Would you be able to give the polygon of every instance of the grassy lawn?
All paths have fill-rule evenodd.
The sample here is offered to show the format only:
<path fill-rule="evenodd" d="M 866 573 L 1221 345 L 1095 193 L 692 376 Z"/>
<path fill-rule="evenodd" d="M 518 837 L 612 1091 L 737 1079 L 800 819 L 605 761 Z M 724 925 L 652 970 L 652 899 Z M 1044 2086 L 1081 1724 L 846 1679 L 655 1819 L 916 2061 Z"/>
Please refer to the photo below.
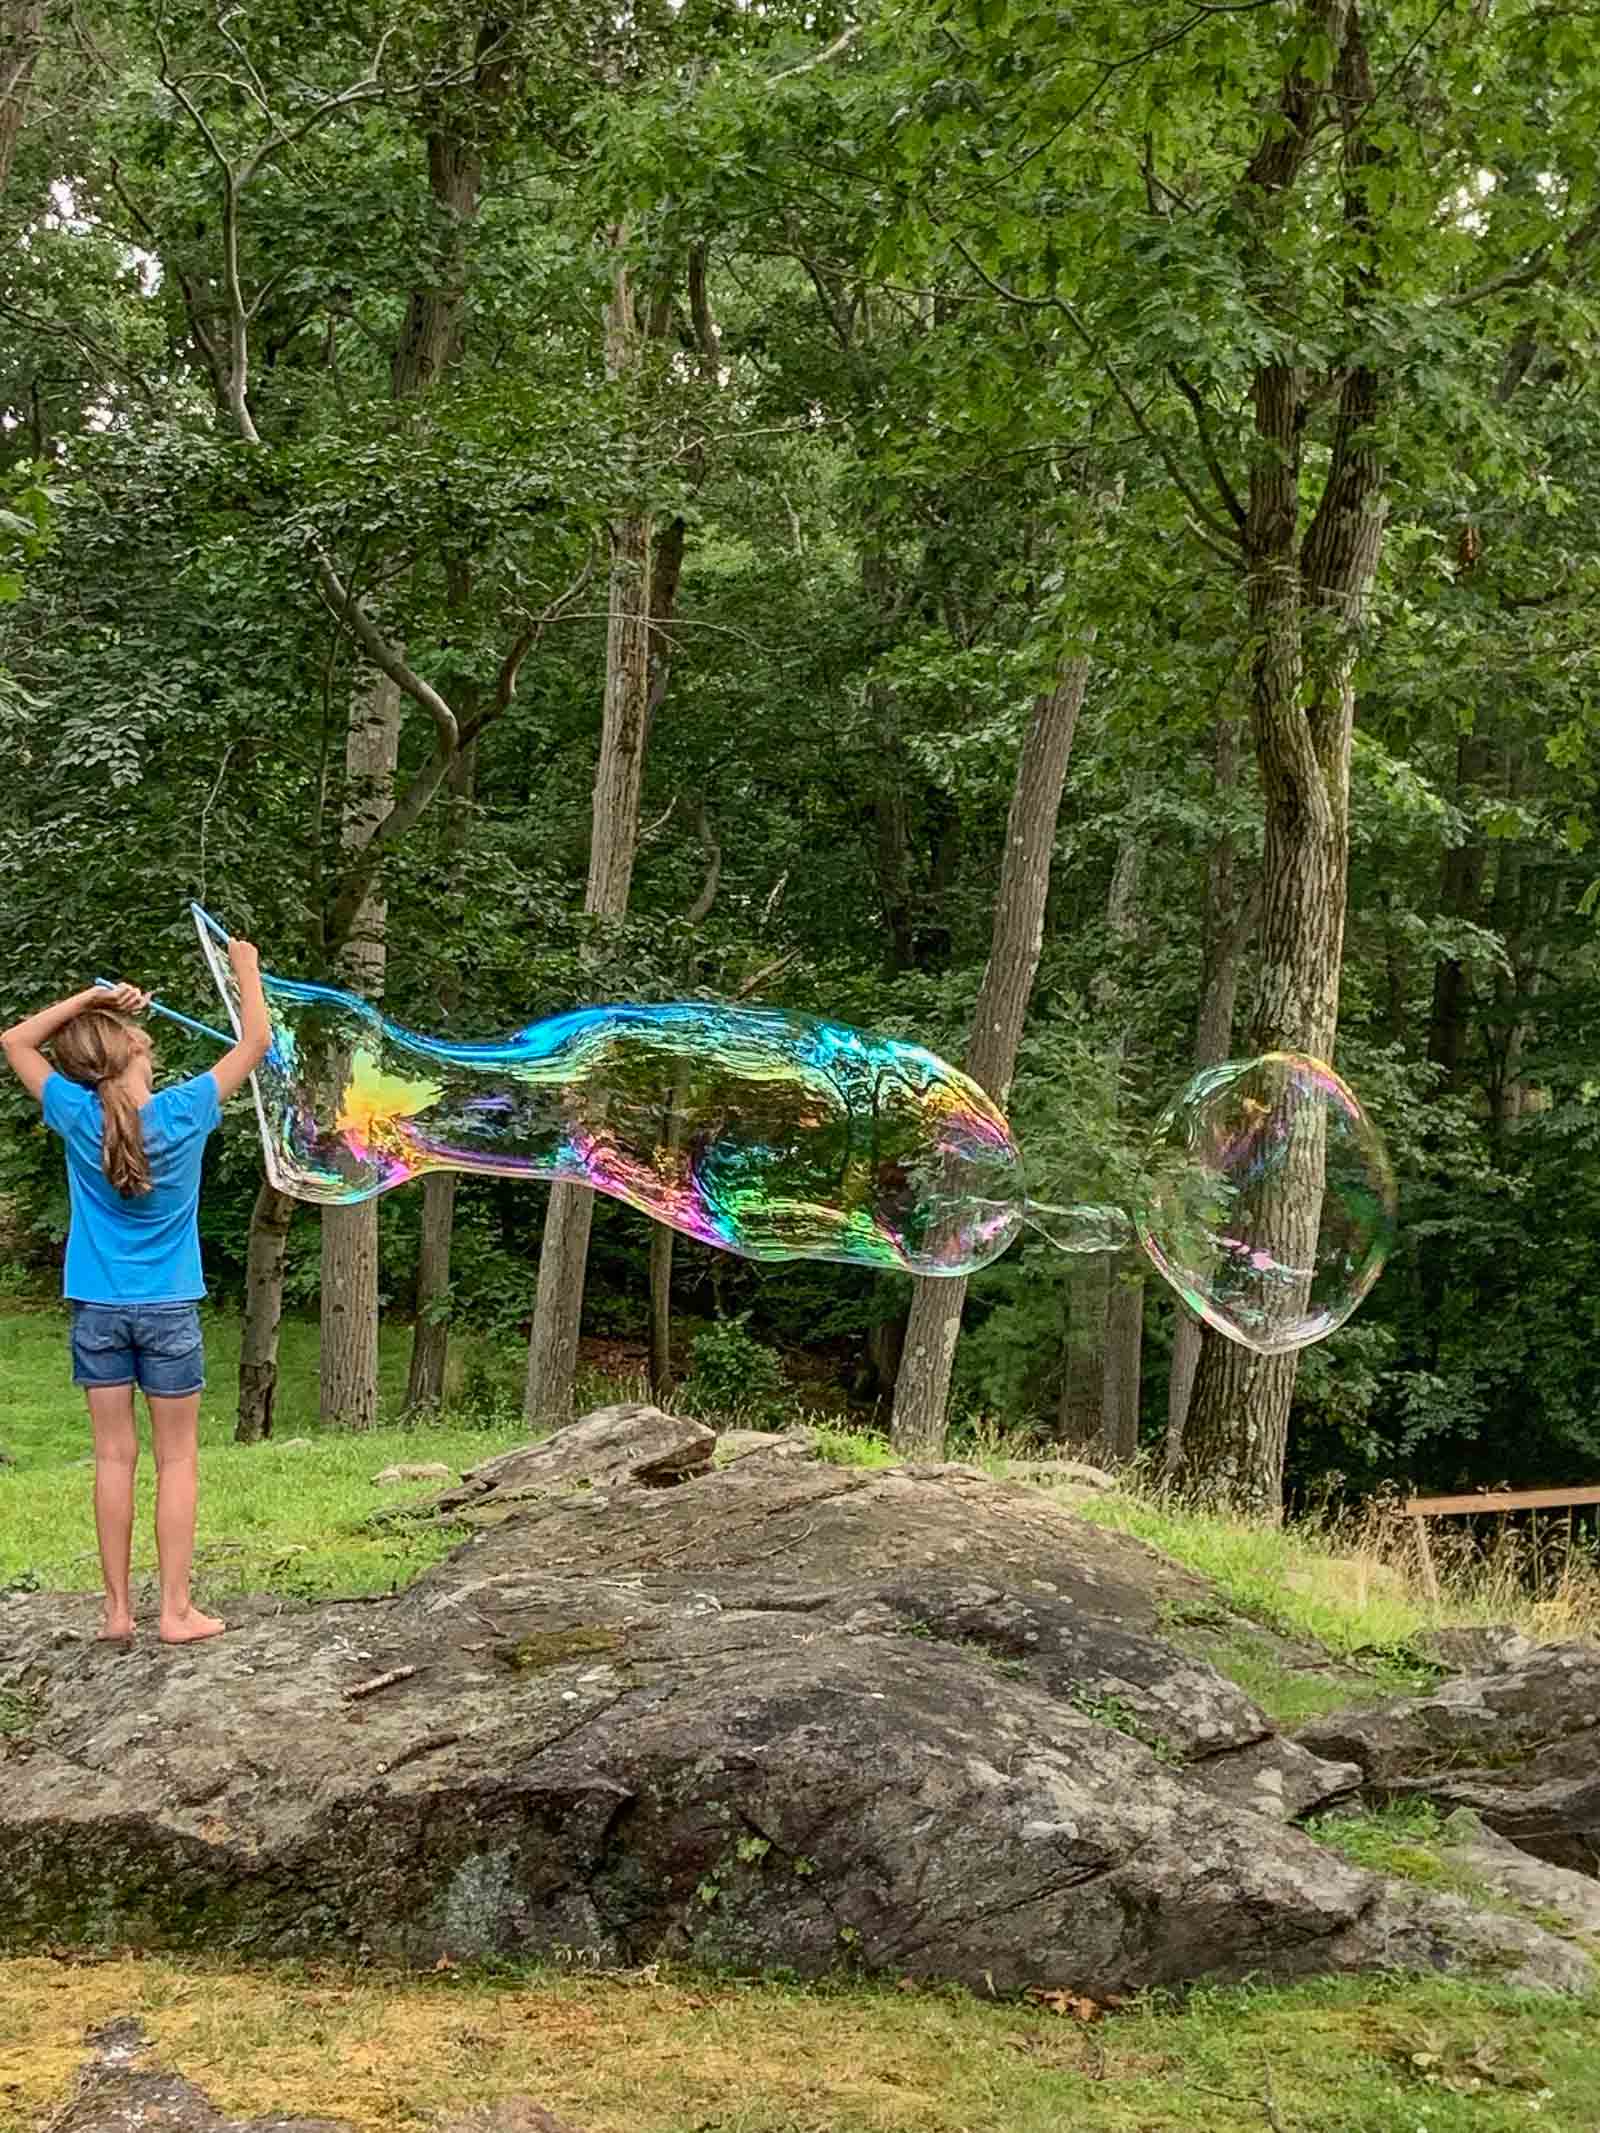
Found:
<path fill-rule="evenodd" d="M 239 1324 L 229 1316 L 207 1314 L 208 1387 L 201 1406 L 201 1499 L 196 1592 L 217 1603 L 240 1591 L 270 1591 L 290 1598 L 379 1594 L 408 1581 L 454 1545 L 449 1534 L 369 1535 L 353 1529 L 378 1504 L 422 1498 L 438 1490 L 438 1482 L 374 1488 L 371 1477 L 390 1463 L 445 1463 L 457 1472 L 526 1437 L 525 1428 L 509 1407 L 490 1408 L 491 1420 L 451 1418 L 419 1427 L 395 1425 L 365 1434 L 321 1430 L 317 1420 L 315 1325 L 289 1321 L 282 1332 L 282 1378 L 272 1441 L 251 1447 L 233 1444 Z M 91 1500 L 90 1437 L 81 1394 L 70 1382 L 64 1312 L 43 1309 L 0 1315 L 0 1444 L 18 1463 L 0 1470 L 0 1587 L 22 1580 L 56 1591 L 99 1589 Z M 409 1331 L 398 1326 L 383 1335 L 381 1365 L 385 1413 L 397 1417 L 407 1368 Z M 153 1462 L 141 1458 L 134 1556 L 136 1576 L 153 1576 Z"/>
<path fill-rule="evenodd" d="M 161 2057 L 201 2085 L 226 2116 L 346 2117 L 376 2133 L 410 2133 L 472 2104 L 525 2093 L 589 2133 L 1262 2133 L 1507 2133 L 1537 2124 L 1555 2133 L 1592 2133 L 1600 2123 L 1599 2003 L 1584 2006 L 1483 1984 L 1367 1980 L 1193 1993 L 1183 2006 L 1144 2001 L 1089 2024 L 1039 2003 L 987 2005 L 962 1992 L 846 1986 L 805 1989 L 645 1972 L 625 1977 L 461 1972 L 415 1979 L 329 1968 L 241 1970 L 150 1960 L 71 1966 L 33 1959 L 0 1964 L 0 2133 L 37 2129 L 69 2092 L 86 2028 L 123 2013 L 140 2018 Z"/>
<path fill-rule="evenodd" d="M 1339 1523 L 1302 1522 L 1283 1527 L 1193 1511 L 1153 1493 L 1121 1492 L 1088 1498 L 1078 1507 L 1084 1517 L 1135 1535 L 1206 1577 L 1239 1613 L 1338 1655 L 1397 1660 L 1405 1671 L 1405 1647 L 1422 1630 L 1447 1625 L 1514 1624 L 1539 1641 L 1600 1635 L 1600 1565 L 1575 1542 L 1534 1566 L 1526 1556 L 1526 1539 L 1513 1533 L 1488 1557 L 1474 1553 L 1471 1535 L 1439 1525 L 1432 1540 L 1443 1595 L 1438 1605 L 1426 1600 L 1418 1584 L 1408 1536 L 1374 1509 Z"/>

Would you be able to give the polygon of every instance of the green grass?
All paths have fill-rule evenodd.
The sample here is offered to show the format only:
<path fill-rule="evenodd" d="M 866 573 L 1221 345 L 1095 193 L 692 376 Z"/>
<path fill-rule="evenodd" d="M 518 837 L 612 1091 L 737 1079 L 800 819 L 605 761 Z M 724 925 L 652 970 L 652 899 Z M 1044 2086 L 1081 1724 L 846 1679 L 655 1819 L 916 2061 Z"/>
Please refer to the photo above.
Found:
<path fill-rule="evenodd" d="M 823 1461 L 845 1467 L 868 1469 L 886 1468 L 898 1464 L 898 1458 L 884 1438 L 829 1423 L 809 1423 L 808 1427 L 815 1455 Z"/>
<path fill-rule="evenodd" d="M 283 1327 L 281 1384 L 272 1440 L 252 1447 L 233 1444 L 238 1327 L 235 1319 L 207 1313 L 208 1388 L 201 1407 L 201 1484 L 196 1584 L 202 1597 L 220 1601 L 242 1591 L 270 1591 L 286 1597 L 346 1597 L 382 1593 L 407 1582 L 453 1547 L 460 1535 L 442 1531 L 364 1533 L 358 1523 L 375 1509 L 436 1494 L 439 1482 L 373 1487 L 372 1476 L 391 1463 L 444 1463 L 455 1473 L 528 1436 L 524 1423 L 502 1405 L 488 1428 L 451 1418 L 357 1434 L 320 1428 L 316 1408 L 316 1327 L 295 1321 Z M 99 1589 L 91 1500 L 90 1436 L 81 1394 L 70 1382 L 65 1315 L 56 1309 L 0 1315 L 0 1442 L 18 1463 L 0 1470 L 0 1587 L 21 1582 L 64 1592 Z M 134 1553 L 135 1576 L 152 1575 L 154 1469 L 147 1450 L 140 1462 Z M 380 1370 L 385 1413 L 397 1418 L 404 1387 L 409 1335 L 399 1326 L 382 1338 Z M 311 1449 L 290 1448 L 294 1437 L 310 1437 Z"/>
<path fill-rule="evenodd" d="M 1572 2004 L 1487 1983 L 1362 1979 L 1193 1992 L 1182 2005 L 1154 1997 L 1087 2024 L 1083 2002 L 992 2004 L 962 1991 L 742 1983 L 657 1970 L 603 1978 L 512 1968 L 412 1977 L 334 1967 L 251 1969 L 126 1959 L 68 1969 L 43 1960 L 0 1964 L 0 2133 L 22 2133 L 62 2105 L 83 2055 L 84 2030 L 119 2013 L 142 2020 L 161 2058 L 201 2084 L 224 2115 L 347 2118 L 370 2133 L 420 2133 L 470 2106 L 521 2093 L 594 2133 L 1063 2133 L 1261 2133 L 1508 2133 L 1536 2124 L 1556 2133 L 1593 2133 L 1600 2120 L 1600 2055 L 1592 2049 L 1600 2003 Z"/>
<path fill-rule="evenodd" d="M 1179 1616 L 1164 1619 L 1161 1632 L 1175 1645 L 1210 1664 L 1251 1698 L 1282 1729 L 1291 1730 L 1313 1718 L 1349 1708 L 1365 1699 L 1376 1702 L 1393 1695 L 1415 1693 L 1422 1682 L 1418 1672 L 1402 1663 L 1375 1662 L 1362 1670 L 1370 1688 L 1354 1683 L 1347 1675 L 1291 1666 L 1240 1631 L 1197 1629 Z"/>
<path fill-rule="evenodd" d="M 1206 1576 L 1238 1611 L 1290 1635 L 1304 1638 L 1338 1654 L 1399 1648 L 1436 1618 L 1407 1591 L 1380 1577 L 1363 1593 L 1352 1586 L 1334 1590 L 1327 1566 L 1339 1553 L 1336 1544 L 1301 1527 L 1277 1527 L 1193 1512 L 1169 1501 L 1121 1493 L 1090 1498 L 1078 1506 L 1081 1515 L 1103 1525 L 1132 1534 Z M 1309 1581 L 1309 1589 L 1295 1589 L 1301 1579 Z"/>
<path fill-rule="evenodd" d="M 1337 1812 L 1309 1819 L 1307 1833 L 1362 1868 L 1482 1898 L 1485 1889 L 1478 1879 L 1443 1855 L 1443 1817 L 1435 1806 L 1424 1800 L 1402 1799 L 1357 1812 Z"/>

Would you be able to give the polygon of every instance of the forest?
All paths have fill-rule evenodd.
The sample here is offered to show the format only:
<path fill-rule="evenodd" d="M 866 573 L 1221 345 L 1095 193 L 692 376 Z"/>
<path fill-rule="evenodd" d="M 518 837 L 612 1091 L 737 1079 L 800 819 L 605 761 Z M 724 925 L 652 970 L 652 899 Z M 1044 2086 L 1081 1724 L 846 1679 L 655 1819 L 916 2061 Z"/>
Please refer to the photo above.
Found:
<path fill-rule="evenodd" d="M 239 1433 L 270 1433 L 281 1314 L 320 1318 L 323 1419 L 373 1426 L 381 1317 L 413 1327 L 408 1407 L 462 1397 L 451 1332 L 492 1335 L 506 1369 L 468 1395 L 560 1420 L 587 1355 L 631 1358 L 661 1398 L 698 1377 L 750 1416 L 831 1410 L 909 1450 L 1000 1440 L 1156 1465 L 1249 1508 L 1379 1489 L 1589 1482 L 1600 1465 L 1600 967 L 1598 960 L 1600 49 L 1592 11 L 1537 0 L 1162 0 L 1027 7 L 996 0 L 631 0 L 624 7 L 426 0 L 0 0 L 0 1022 L 106 973 L 214 1015 L 186 905 L 198 898 L 281 973 L 357 990 L 412 1029 L 485 1037 L 589 1001 L 758 1000 L 913 1039 L 964 1065 L 1014 1118 L 1035 1188 L 1051 1201 L 1122 1201 L 1163 1106 L 1200 1066 L 1285 1046 L 1333 1061 L 1386 1138 L 1400 1190 L 1397 1246 L 1364 1308 L 1302 1356 L 1256 1358 L 1196 1325 L 1135 1253 L 1065 1257 L 1030 1235 L 966 1284 L 811 1263 L 751 1266 L 578 1189 L 445 1177 L 321 1217 L 273 1191 L 246 1111 L 213 1157 L 202 1222 L 213 1293 L 243 1314 Z M 18 1090 L 0 1096 L 0 1275 L 13 1296 L 49 1293 L 67 1215 L 59 1155 Z M 199 1071 L 205 1048 L 163 1029 L 167 1070 Z"/>

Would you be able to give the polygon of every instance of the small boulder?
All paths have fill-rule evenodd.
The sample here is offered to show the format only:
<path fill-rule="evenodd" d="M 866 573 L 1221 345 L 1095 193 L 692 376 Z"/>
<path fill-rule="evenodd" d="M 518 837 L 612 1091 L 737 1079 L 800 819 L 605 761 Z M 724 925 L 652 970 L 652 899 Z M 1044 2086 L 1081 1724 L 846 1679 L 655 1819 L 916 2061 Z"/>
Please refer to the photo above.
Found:
<path fill-rule="evenodd" d="M 528 2098 L 514 2096 L 501 2099 L 493 2104 L 478 2106 L 451 2120 L 441 2128 L 441 2133 L 580 2133 L 577 2129 Z"/>
<path fill-rule="evenodd" d="M 1452 1673 L 1479 1673 L 1498 1666 L 1517 1664 L 1536 1649 L 1532 1641 L 1511 1625 L 1480 1627 L 1449 1627 L 1422 1632 L 1408 1640 L 1420 1655 Z"/>
<path fill-rule="evenodd" d="M 1367 1793 L 1379 1797 L 1403 1794 L 1428 1798 L 1441 1806 L 1473 1808 L 1493 1830 L 1553 1864 L 1591 1874 L 1600 1871 L 1600 1644 L 1577 1642 L 1532 1648 L 1509 1664 L 1447 1678 L 1429 1693 L 1373 1709 L 1353 1709 L 1320 1717 L 1297 1729 L 1296 1739 L 1316 1756 L 1359 1765 Z"/>
<path fill-rule="evenodd" d="M 751 1430 L 729 1430 L 718 1435 L 715 1450 L 715 1463 L 719 1466 L 730 1465 L 741 1459 L 759 1454 L 809 1458 L 815 1455 L 810 1431 L 799 1430 L 778 1432 Z"/>
<path fill-rule="evenodd" d="M 420 1481 L 451 1480 L 454 1471 L 443 1462 L 426 1463 L 403 1463 L 391 1465 L 372 1476 L 373 1485 L 380 1486 Z"/>
<path fill-rule="evenodd" d="M 1530 1910 L 1560 1917 L 1575 1931 L 1600 1938 L 1600 1882 L 1588 1875 L 1545 1862 L 1493 1831 L 1471 1808 L 1452 1811 L 1444 1823 L 1444 1846 L 1447 1856 L 1472 1873 L 1475 1878 Z"/>
<path fill-rule="evenodd" d="M 1005 1478 L 1044 1487 L 1069 1487 L 1089 1493 L 1112 1491 L 1116 1486 L 1115 1477 L 1092 1465 L 1072 1459 L 1016 1459 L 1003 1462 Z"/>
<path fill-rule="evenodd" d="M 117 2017 L 89 2033 L 87 2040 L 94 2054 L 80 2072 L 73 2095 L 49 2122 L 53 2133 L 137 2133 L 137 2128 L 162 2129 L 162 2133 L 355 2133 L 346 2122 L 274 2115 L 249 2121 L 224 2116 L 200 2087 L 172 2069 L 139 2062 L 147 2059 L 150 2044 L 140 2024 L 131 2017 Z M 532 2121 L 525 2129 L 507 2126 L 504 2133 L 547 2133 Z M 553 2133 L 571 2133 L 549 2121 Z"/>
<path fill-rule="evenodd" d="M 499 1520 L 507 1510 L 579 1485 L 617 1487 L 633 1484 L 659 1489 L 709 1471 L 717 1441 L 714 1430 L 698 1420 L 670 1415 L 646 1403 L 627 1402 L 600 1409 L 541 1440 L 508 1449 L 463 1474 L 459 1485 L 429 1503 L 387 1515 L 410 1516 L 428 1513 L 462 1523 Z"/>

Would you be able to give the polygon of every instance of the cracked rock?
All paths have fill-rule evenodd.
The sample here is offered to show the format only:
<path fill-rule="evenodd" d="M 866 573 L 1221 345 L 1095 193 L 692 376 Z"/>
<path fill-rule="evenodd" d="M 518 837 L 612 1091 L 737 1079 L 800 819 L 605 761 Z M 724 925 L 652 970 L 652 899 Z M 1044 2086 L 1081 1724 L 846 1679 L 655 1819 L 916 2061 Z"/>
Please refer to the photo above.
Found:
<path fill-rule="evenodd" d="M 1043 1491 L 948 1465 L 871 1471 L 758 1455 L 661 1487 L 662 1417 L 637 1417 L 643 1454 L 631 1467 L 617 1409 L 538 1446 L 564 1485 L 519 1501 L 401 1595 L 272 1614 L 180 1657 L 148 1639 L 116 1657 L 92 1642 L 93 1600 L 29 1594 L 0 1600 L 0 1688 L 29 1683 L 29 1730 L 0 1744 L 0 1931 L 13 1942 L 242 1950 L 265 1956 L 357 1949 L 421 1964 L 501 1953 L 633 1966 L 662 1956 L 819 1976 L 839 1965 L 1002 1991 L 1061 1985 L 1098 1997 L 1195 1977 L 1494 1963 L 1559 1988 L 1588 1976 L 1584 1958 L 1554 1935 L 1421 1891 L 1398 1891 L 1315 1844 L 1286 1821 L 1354 1785 L 1353 1756 L 1287 1741 L 1235 1685 L 1167 1640 L 1162 1625 L 1213 1604 L 1207 1586 L 1136 1541 L 1067 1516 Z M 605 1515 L 581 1487 L 586 1440 L 605 1480 Z M 51 1642 L 63 1618 L 83 1633 L 68 1649 Z M 521 1489 L 529 1468 L 489 1462 Z"/>

